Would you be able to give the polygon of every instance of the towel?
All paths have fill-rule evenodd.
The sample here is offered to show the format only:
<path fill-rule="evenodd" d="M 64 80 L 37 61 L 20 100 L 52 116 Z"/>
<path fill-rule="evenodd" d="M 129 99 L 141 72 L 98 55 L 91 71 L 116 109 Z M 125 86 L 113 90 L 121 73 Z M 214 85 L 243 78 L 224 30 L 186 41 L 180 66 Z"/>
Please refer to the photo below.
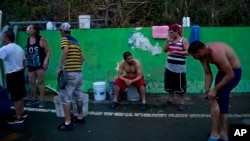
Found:
<path fill-rule="evenodd" d="M 152 37 L 155 38 L 162 39 L 166 39 L 168 37 L 168 33 L 169 27 L 167 26 L 152 26 Z"/>

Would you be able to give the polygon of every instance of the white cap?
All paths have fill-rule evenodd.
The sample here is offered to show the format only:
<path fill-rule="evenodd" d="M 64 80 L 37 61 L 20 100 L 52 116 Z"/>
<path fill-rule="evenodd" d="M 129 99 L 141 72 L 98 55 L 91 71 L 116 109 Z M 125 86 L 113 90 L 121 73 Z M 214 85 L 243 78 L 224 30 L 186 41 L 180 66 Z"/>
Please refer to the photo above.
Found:
<path fill-rule="evenodd" d="M 65 22 L 61 24 L 59 28 L 59 30 L 68 31 L 70 31 L 71 25 L 69 23 Z"/>

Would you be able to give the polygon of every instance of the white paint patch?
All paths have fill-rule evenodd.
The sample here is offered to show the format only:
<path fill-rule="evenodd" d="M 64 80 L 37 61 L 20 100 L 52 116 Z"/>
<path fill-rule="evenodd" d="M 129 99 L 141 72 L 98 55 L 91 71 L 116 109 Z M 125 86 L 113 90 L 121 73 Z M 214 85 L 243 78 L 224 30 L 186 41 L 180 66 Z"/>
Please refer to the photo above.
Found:
<path fill-rule="evenodd" d="M 145 113 L 129 112 L 131 113 L 123 112 L 111 112 L 93 111 L 89 111 L 88 115 L 95 116 L 106 116 L 123 117 L 136 117 L 153 118 L 210 118 L 210 114 L 188 114 L 170 113 L 167 114 L 163 113 Z M 54 109 L 35 108 L 33 108 L 25 107 L 24 109 L 27 111 L 38 112 L 52 113 L 56 113 L 56 110 Z M 250 118 L 250 113 L 248 114 L 228 114 L 228 117 L 231 118 Z M 14 109 L 14 107 L 11 108 Z"/>

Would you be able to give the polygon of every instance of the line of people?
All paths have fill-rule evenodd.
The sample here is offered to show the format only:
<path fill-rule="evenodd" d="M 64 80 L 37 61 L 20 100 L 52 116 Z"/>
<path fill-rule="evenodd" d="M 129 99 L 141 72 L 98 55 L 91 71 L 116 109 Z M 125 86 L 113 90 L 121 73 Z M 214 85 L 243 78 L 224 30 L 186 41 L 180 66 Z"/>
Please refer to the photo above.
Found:
<path fill-rule="evenodd" d="M 239 58 L 230 46 L 225 43 L 219 42 L 214 42 L 206 44 L 200 41 L 194 41 L 189 45 L 187 39 L 183 38 L 181 28 L 176 24 L 171 24 L 169 30 L 170 37 L 167 39 L 163 50 L 168 53 L 167 58 L 164 75 L 164 90 L 169 93 L 168 100 L 162 105 L 166 107 L 173 104 L 173 97 L 175 92 L 180 95 L 180 101 L 177 109 L 183 112 L 186 108 L 185 102 L 186 88 L 186 56 L 191 55 L 195 59 L 199 60 L 204 69 L 205 77 L 205 89 L 210 107 L 211 119 L 211 131 L 208 137 L 208 141 L 228 140 L 227 131 L 227 118 L 229 102 L 229 96 L 233 88 L 237 86 L 241 78 L 241 66 Z M 25 85 L 24 74 L 24 70 L 28 65 L 29 79 L 34 99 L 26 104 L 31 105 L 39 102 L 39 107 L 44 107 L 43 97 L 45 88 L 44 85 L 44 79 L 45 73 L 48 68 L 51 51 L 45 38 L 39 35 L 39 28 L 35 25 L 29 25 L 29 32 L 30 36 L 27 40 L 26 55 L 20 46 L 15 43 L 15 36 L 13 32 L 9 31 L 4 32 L 3 39 L 4 46 L 0 50 L 0 57 L 3 61 L 6 75 L 7 88 L 10 94 L 11 99 L 14 103 L 16 114 L 8 122 L 9 124 L 22 123 L 27 115 L 24 110 Z M 72 122 L 84 124 L 85 122 L 82 112 L 82 71 L 82 65 L 85 59 L 84 55 L 78 41 L 71 35 L 71 25 L 68 23 L 63 23 L 59 26 L 61 37 L 61 46 L 62 54 L 59 64 L 58 73 L 63 70 L 67 72 L 67 83 L 64 89 L 60 89 L 61 102 L 62 102 L 65 115 L 65 121 L 56 128 L 63 131 L 73 129 Z M 141 63 L 129 52 L 125 52 L 119 66 L 117 79 L 115 80 L 114 95 L 114 101 L 109 108 L 115 108 L 119 106 L 118 99 L 119 91 L 124 91 L 129 85 L 135 85 L 141 94 L 142 100 L 141 110 L 147 110 L 148 106 L 146 103 L 146 92 Z M 72 97 L 76 97 L 78 112 L 78 116 L 72 118 L 70 113 Z M 213 75 L 209 64 L 214 64 L 218 69 L 215 80 L 215 86 L 212 88 Z M 40 101 L 38 102 L 36 91 L 36 78 L 38 81 L 40 96 Z M 220 125 L 220 131 L 216 128 Z"/>

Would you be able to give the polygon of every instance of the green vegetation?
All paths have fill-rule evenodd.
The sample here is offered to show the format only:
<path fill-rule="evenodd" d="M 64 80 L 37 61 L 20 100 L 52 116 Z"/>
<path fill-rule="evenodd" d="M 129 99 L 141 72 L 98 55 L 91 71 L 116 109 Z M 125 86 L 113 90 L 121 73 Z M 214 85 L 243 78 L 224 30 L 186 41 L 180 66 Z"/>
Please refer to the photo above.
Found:
<path fill-rule="evenodd" d="M 104 27 L 127 27 L 161 25 L 172 23 L 174 22 L 181 23 L 182 17 L 187 16 L 191 17 L 191 24 L 198 24 L 201 26 L 250 26 L 250 9 L 249 11 L 250 4 L 250 0 L 183 0 L 0 0 L 0 8 L 3 12 L 3 25 L 7 24 L 10 21 L 63 21 L 78 22 L 78 15 L 91 15 L 92 20 L 95 19 L 102 19 L 103 21 L 94 24 Z"/>

